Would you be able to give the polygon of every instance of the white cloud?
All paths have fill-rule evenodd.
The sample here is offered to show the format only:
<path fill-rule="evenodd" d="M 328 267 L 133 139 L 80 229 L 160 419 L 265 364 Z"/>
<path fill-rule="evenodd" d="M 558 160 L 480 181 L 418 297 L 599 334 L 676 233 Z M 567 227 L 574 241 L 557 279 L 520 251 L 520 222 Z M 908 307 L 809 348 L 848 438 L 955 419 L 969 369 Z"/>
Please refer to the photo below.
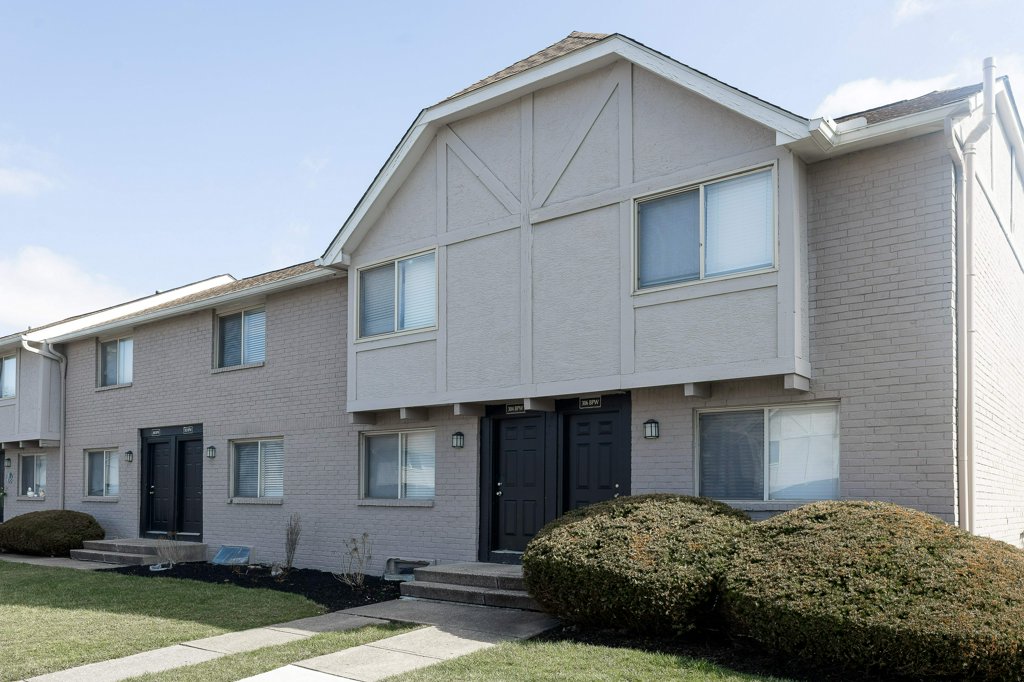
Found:
<path fill-rule="evenodd" d="M 893 19 L 895 24 L 899 24 L 936 11 L 943 3 L 939 0 L 897 0 L 894 10 Z"/>
<path fill-rule="evenodd" d="M 953 73 L 948 75 L 918 80 L 901 79 L 885 80 L 877 78 L 868 78 L 844 83 L 826 96 L 816 109 L 813 117 L 826 116 L 833 118 L 894 102 L 919 96 L 933 91 L 952 87 L 955 83 Z"/>
<path fill-rule="evenodd" d="M 103 276 L 87 272 L 73 259 L 41 246 L 24 246 L 12 255 L 0 255 L 0 271 L 4 276 L 3 296 L 0 300 L 0 336 L 57 321 L 64 318 L 108 307 L 134 298 L 129 292 Z"/>
<path fill-rule="evenodd" d="M 815 110 L 814 117 L 825 116 L 833 118 L 887 104 L 924 95 L 936 90 L 948 89 L 982 82 L 982 55 L 960 60 L 949 73 L 933 77 L 920 79 L 884 79 L 875 77 L 860 79 L 842 84 L 826 96 Z M 1019 100 L 1024 90 L 1024 53 L 1009 53 L 995 56 L 997 76 L 1008 75 Z"/>
<path fill-rule="evenodd" d="M 35 196 L 54 187 L 54 182 L 41 173 L 32 170 L 0 167 L 0 194 L 27 196 Z"/>

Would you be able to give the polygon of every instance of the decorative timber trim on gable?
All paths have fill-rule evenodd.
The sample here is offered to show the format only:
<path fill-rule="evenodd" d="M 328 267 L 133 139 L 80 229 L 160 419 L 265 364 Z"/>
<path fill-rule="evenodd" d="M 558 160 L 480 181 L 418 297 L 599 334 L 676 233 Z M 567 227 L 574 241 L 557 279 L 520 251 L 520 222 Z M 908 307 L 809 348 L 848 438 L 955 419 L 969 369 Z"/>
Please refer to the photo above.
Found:
<path fill-rule="evenodd" d="M 475 165 L 474 156 L 446 124 L 515 100 L 535 91 L 576 77 L 624 59 L 736 113 L 776 131 L 778 145 L 808 137 L 808 120 L 777 107 L 684 65 L 621 34 L 613 34 L 533 67 L 469 91 L 423 110 L 409 129 L 319 261 L 319 265 L 348 265 L 349 256 L 411 171 L 438 131 L 445 133 L 447 146 L 471 168 Z M 621 80 L 614 69 L 601 89 L 604 95 L 584 117 L 563 154 L 563 173 L 571 160 L 576 147 L 571 142 L 583 139 L 612 97 Z M 496 178 L 480 176 L 493 194 L 505 207 L 518 209 L 518 201 Z M 535 195 L 529 199 L 535 207 L 543 204 L 559 180 L 558 174 L 553 177 L 537 178 Z"/>

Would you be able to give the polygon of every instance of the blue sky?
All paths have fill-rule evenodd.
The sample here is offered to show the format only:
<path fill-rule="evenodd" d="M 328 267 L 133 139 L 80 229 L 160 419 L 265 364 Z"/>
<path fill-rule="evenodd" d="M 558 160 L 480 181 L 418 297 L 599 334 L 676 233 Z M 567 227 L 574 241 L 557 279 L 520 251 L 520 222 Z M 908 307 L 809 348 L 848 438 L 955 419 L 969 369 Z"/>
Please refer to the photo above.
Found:
<path fill-rule="evenodd" d="M 622 33 L 731 84 L 802 115 L 837 115 L 943 88 L 979 81 L 981 59 L 992 54 L 1020 93 L 1024 93 L 1024 4 L 1017 0 L 876 0 L 840 5 L 815 2 L 518 2 L 514 3 L 284 2 L 35 2 L 0 0 L 0 335 L 221 273 L 246 276 L 319 256 L 420 109 L 576 30 Z"/>

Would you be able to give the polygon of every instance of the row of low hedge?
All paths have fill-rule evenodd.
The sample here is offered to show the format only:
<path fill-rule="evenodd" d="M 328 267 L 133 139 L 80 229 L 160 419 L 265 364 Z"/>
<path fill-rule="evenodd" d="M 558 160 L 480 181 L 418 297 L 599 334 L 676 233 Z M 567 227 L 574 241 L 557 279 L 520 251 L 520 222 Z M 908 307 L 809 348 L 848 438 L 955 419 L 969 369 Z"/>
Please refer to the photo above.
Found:
<path fill-rule="evenodd" d="M 685 632 L 710 621 L 734 634 L 751 637 L 775 651 L 816 663 L 881 674 L 988 680 L 1024 680 L 1024 552 L 1001 542 L 972 536 L 928 514 L 881 502 L 825 502 L 811 504 L 755 524 L 727 505 L 684 496 L 656 495 L 621 498 L 572 512 L 545 529 L 530 544 L 522 559 L 527 588 L 540 604 L 563 620 L 600 627 Z"/>
<path fill-rule="evenodd" d="M 15 553 L 45 556 L 69 556 L 71 549 L 81 549 L 85 540 L 102 540 L 105 536 L 104 530 L 90 514 L 68 510 L 43 510 L 17 516 L 0 524 L 0 550 Z"/>

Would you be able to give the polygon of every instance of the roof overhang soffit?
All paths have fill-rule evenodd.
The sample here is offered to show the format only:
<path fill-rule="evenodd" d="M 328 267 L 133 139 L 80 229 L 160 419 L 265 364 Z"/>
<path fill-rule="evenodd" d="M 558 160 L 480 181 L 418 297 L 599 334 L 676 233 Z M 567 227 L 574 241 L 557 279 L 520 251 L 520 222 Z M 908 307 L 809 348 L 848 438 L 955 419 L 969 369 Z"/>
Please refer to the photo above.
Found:
<path fill-rule="evenodd" d="M 348 264 L 349 256 L 424 152 L 439 127 L 517 99 L 530 92 L 566 81 L 609 64 L 619 59 L 625 59 L 739 114 L 776 131 L 777 144 L 786 144 L 809 137 L 808 121 L 707 76 L 621 35 L 614 35 L 523 72 L 498 81 L 454 99 L 445 101 L 422 111 L 405 135 L 320 260 L 321 265 Z"/>

